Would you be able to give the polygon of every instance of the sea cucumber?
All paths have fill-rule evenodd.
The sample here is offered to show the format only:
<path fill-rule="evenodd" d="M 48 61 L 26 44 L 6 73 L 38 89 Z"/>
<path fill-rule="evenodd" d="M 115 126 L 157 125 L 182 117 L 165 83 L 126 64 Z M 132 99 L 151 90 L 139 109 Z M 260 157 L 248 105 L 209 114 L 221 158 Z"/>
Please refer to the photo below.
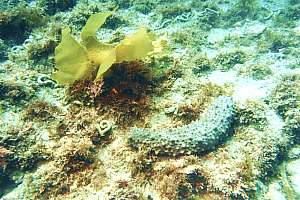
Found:
<path fill-rule="evenodd" d="M 231 97 L 223 96 L 219 96 L 201 117 L 197 120 L 187 125 L 176 128 L 157 129 L 141 128 L 133 128 L 129 136 L 128 141 L 129 145 L 134 148 L 145 147 L 149 148 L 155 155 L 180 155 L 201 154 L 213 150 L 225 140 L 229 135 L 233 126 L 235 115 L 235 107 L 233 99 Z"/>

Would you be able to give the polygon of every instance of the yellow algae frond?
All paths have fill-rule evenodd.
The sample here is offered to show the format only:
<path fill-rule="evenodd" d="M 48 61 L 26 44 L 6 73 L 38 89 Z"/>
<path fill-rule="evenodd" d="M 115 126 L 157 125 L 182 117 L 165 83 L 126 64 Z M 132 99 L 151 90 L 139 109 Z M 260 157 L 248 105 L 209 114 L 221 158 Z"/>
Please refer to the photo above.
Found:
<path fill-rule="evenodd" d="M 116 63 L 120 63 L 126 61 L 130 61 L 139 60 L 145 58 L 148 54 L 149 52 L 153 51 L 153 48 L 152 41 L 149 34 L 147 33 L 146 29 L 142 28 L 141 29 L 131 36 L 127 37 L 123 40 L 113 49 L 109 51 L 105 61 L 101 64 L 97 74 L 96 80 L 97 80 L 110 68 L 112 64 Z"/>
<path fill-rule="evenodd" d="M 91 15 L 86 23 L 86 24 L 83 28 L 81 34 L 81 40 L 84 42 L 91 37 L 95 38 L 96 41 L 96 33 L 99 28 L 104 24 L 107 18 L 108 17 L 113 13 L 111 12 L 101 12 L 103 13 L 98 13 Z"/>
<path fill-rule="evenodd" d="M 147 32 L 145 28 L 139 29 L 136 33 L 131 36 L 127 37 L 118 44 L 115 45 L 107 44 L 97 40 L 96 35 L 97 30 L 104 24 L 106 20 L 113 12 L 104 12 L 91 15 L 83 29 L 81 35 L 81 43 L 77 42 L 70 34 L 70 29 L 63 30 L 62 36 L 62 40 L 55 50 L 55 60 L 58 71 L 53 73 L 52 78 L 61 84 L 71 84 L 78 80 L 93 78 L 97 80 L 101 78 L 108 69 L 115 63 L 120 63 L 126 61 L 131 61 L 143 59 L 154 49 L 152 44 L 153 40 L 153 35 Z M 95 70 L 97 73 L 96 77 L 90 77 Z"/>
<path fill-rule="evenodd" d="M 115 48 L 111 50 L 108 54 L 106 58 L 101 64 L 98 70 L 97 75 L 95 80 L 99 80 L 103 75 L 116 61 L 116 52 Z"/>
<path fill-rule="evenodd" d="M 147 32 L 145 28 L 140 28 L 135 34 L 130 37 L 126 37 L 116 48 L 116 53 L 117 59 L 116 57 L 117 62 L 130 61 L 141 59 L 145 58 L 149 52 L 153 51 L 153 47 L 151 38 L 149 34 Z"/>
<path fill-rule="evenodd" d="M 99 28 L 103 25 L 108 17 L 114 13 L 112 12 L 104 12 L 102 13 L 97 13 L 90 16 L 86 24 L 83 28 L 81 34 L 81 39 L 82 43 L 86 48 L 88 51 L 88 55 L 90 60 L 92 60 L 95 64 L 100 65 L 103 63 L 107 56 L 110 55 L 111 51 L 114 47 L 114 45 L 111 45 L 103 43 L 98 40 L 97 41 L 96 33 Z"/>
<path fill-rule="evenodd" d="M 55 80 L 60 84 L 72 84 L 77 80 L 86 79 L 92 71 L 91 66 L 87 53 L 86 48 L 81 45 L 71 36 L 69 27 L 66 29 L 62 30 L 62 39 L 60 44 L 56 47 L 55 52 L 55 60 L 58 71 L 54 72 L 51 77 Z"/>

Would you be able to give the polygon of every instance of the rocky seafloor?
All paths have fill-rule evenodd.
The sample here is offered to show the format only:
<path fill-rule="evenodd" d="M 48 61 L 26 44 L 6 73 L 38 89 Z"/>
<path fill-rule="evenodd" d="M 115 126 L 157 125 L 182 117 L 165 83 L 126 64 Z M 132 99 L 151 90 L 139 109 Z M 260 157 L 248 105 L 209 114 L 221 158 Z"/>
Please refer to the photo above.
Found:
<path fill-rule="evenodd" d="M 185 1 L 173 0 L 94 0 L 37 0 L 33 1 L 1 0 L 0 5 L 0 200 L 63 199 L 78 199 L 131 200 L 135 199 L 162 200 L 238 199 L 295 200 L 300 197 L 300 0 L 212 0 L 208 1 L 192 0 Z M 87 78 L 68 85 L 59 85 L 51 76 L 57 68 L 55 49 L 60 43 L 62 30 L 68 26 L 75 39 L 79 39 L 81 31 L 91 15 L 108 11 L 114 12 L 97 33 L 97 38 L 109 44 L 118 43 L 141 27 L 145 27 L 156 39 L 160 48 L 146 58 L 136 61 L 115 63 L 101 80 L 94 81 Z"/>

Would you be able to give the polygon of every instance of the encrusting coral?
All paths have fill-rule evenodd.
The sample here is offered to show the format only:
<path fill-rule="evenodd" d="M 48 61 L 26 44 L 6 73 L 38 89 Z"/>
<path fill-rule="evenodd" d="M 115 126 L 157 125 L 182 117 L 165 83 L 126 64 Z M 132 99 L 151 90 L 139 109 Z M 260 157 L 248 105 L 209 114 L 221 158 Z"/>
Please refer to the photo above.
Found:
<path fill-rule="evenodd" d="M 208 109 L 206 113 L 198 120 L 186 125 L 176 128 L 158 130 L 138 128 L 134 128 L 131 133 L 128 140 L 129 144 L 134 147 L 150 147 L 150 150 L 157 154 L 165 155 L 200 154 L 215 149 L 221 142 L 225 140 L 228 135 L 233 124 L 235 113 L 234 103 L 231 97 L 223 96 L 219 96 Z"/>
<path fill-rule="evenodd" d="M 62 30 L 62 40 L 55 50 L 55 56 L 56 66 L 58 70 L 52 74 L 52 78 L 60 84 L 71 84 L 78 80 L 93 79 L 99 80 L 108 69 L 115 63 L 121 63 L 125 61 L 132 61 L 145 58 L 154 48 L 152 44 L 153 39 L 153 35 L 147 32 L 145 28 L 140 28 L 136 33 L 131 36 L 127 37 L 118 44 L 116 45 L 103 43 L 97 40 L 96 35 L 97 30 L 103 25 L 108 17 L 114 13 L 112 12 L 105 12 L 101 13 L 92 14 L 83 28 L 81 34 L 81 43 L 77 42 L 70 34 L 70 29 L 68 28 Z M 96 73 L 96 77 L 93 77 L 93 73 Z"/>

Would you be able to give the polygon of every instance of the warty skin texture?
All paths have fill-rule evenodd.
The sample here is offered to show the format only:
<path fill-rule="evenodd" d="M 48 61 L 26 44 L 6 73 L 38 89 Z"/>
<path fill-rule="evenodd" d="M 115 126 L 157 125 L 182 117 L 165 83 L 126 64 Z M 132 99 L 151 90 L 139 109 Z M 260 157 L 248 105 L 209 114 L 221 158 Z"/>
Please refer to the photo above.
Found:
<path fill-rule="evenodd" d="M 203 115 L 201 115 L 199 119 L 187 125 L 176 128 L 159 129 L 137 128 L 133 128 L 127 142 L 134 148 L 145 147 L 151 151 L 158 155 L 181 155 L 202 154 L 206 152 L 214 150 L 219 145 L 227 139 L 232 129 L 235 116 L 235 107 L 233 99 L 231 97 L 221 96 L 216 98 L 212 104 Z"/>

